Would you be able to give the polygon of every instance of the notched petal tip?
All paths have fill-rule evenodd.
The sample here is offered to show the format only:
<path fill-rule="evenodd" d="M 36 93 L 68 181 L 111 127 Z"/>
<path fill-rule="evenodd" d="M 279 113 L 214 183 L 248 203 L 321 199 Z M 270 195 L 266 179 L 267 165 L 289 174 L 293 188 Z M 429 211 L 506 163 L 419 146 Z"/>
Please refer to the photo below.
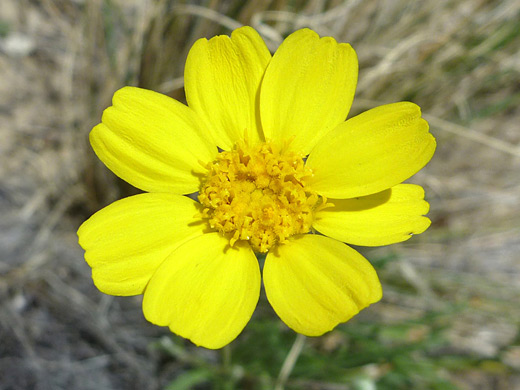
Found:
<path fill-rule="evenodd" d="M 122 105 L 122 104 L 126 99 L 130 99 L 134 96 L 138 96 L 139 94 L 147 91 L 148 90 L 142 88 L 131 86 L 125 86 L 115 91 L 113 96 L 112 99 L 112 106 L 117 106 Z"/>
<path fill-rule="evenodd" d="M 198 161 L 211 161 L 217 153 L 217 148 L 205 135 L 205 123 L 197 116 L 195 112 L 183 104 L 165 95 L 137 87 L 123 87 L 114 94 L 113 105 L 104 110 L 101 123 L 94 127 L 89 136 L 90 143 L 99 159 L 116 175 L 136 187 L 149 192 L 165 192 L 183 194 L 196 191 L 201 183 L 196 173 L 204 173 Z"/>
<path fill-rule="evenodd" d="M 419 106 L 409 102 L 400 102 L 376 107 L 354 117 L 339 125 L 318 143 L 310 154 L 306 164 L 314 173 L 312 185 L 317 192 L 328 197 L 340 199 L 350 198 L 374 194 L 401 183 L 422 169 L 432 158 L 436 145 L 435 139 L 429 131 L 429 124 L 422 118 Z"/>
<path fill-rule="evenodd" d="M 293 32 L 293 33 L 289 34 L 285 40 L 300 39 L 319 40 L 320 38 L 319 34 L 313 30 L 309 28 L 305 27 L 305 28 L 300 29 Z"/>
<path fill-rule="evenodd" d="M 245 25 L 245 26 L 240 27 L 232 31 L 231 35 L 231 39 L 233 39 L 237 38 L 242 35 L 243 36 L 253 37 L 256 39 L 262 39 L 260 35 L 255 29 L 250 26 Z"/>
<path fill-rule="evenodd" d="M 143 302 L 143 312 L 148 321 L 161 326 L 168 326 L 172 332 L 188 339 L 197 345 L 216 350 L 226 345 L 238 336 L 249 320 L 258 302 L 260 290 L 260 273 L 257 260 L 250 248 L 238 248 L 224 252 L 224 248 L 230 243 L 218 233 L 208 233 L 187 242 L 174 251 L 161 265 L 154 274 L 145 291 Z"/>
<path fill-rule="evenodd" d="M 382 296 L 382 288 L 374 268 L 355 250 L 340 242 L 327 237 L 309 234 L 300 236 L 279 247 L 278 255 L 268 254 L 264 268 L 264 282 L 267 298 L 280 318 L 291 328 L 297 332 L 310 336 L 318 336 L 331 330 L 340 323 L 347 321 L 369 305 L 378 301 Z"/>
<path fill-rule="evenodd" d="M 352 103 L 357 82 L 358 62 L 354 51 L 349 44 L 340 44 L 332 37 L 321 37 L 312 30 L 302 28 L 287 37 L 277 50 L 267 68 L 260 91 L 260 108 L 262 124 L 266 139 L 270 139 L 280 144 L 288 143 L 288 150 L 307 155 L 317 143 L 346 118 Z"/>
<path fill-rule="evenodd" d="M 204 225 L 195 223 L 199 221 L 192 217 L 196 209 L 196 202 L 184 196 L 169 194 L 153 194 L 145 193 L 122 199 L 113 203 L 97 212 L 81 225 L 77 232 L 80 245 L 85 251 L 85 260 L 93 270 L 92 277 L 99 290 L 110 295 L 134 295 L 141 294 L 146 284 L 161 262 L 177 247 L 186 241 L 203 234 Z"/>
<path fill-rule="evenodd" d="M 78 243 L 83 250 L 86 250 L 87 241 L 86 236 L 88 233 L 88 228 L 86 224 L 87 224 L 88 220 L 81 224 L 76 233 L 78 239 Z"/>
<path fill-rule="evenodd" d="M 245 132 L 250 141 L 260 141 L 263 137 L 257 115 L 258 92 L 263 75 L 271 57 L 266 45 L 257 32 L 248 27 L 242 27 L 232 32 L 231 37 L 224 35 L 214 37 L 209 40 L 198 40 L 189 51 L 185 69 L 185 83 L 186 97 L 189 106 L 197 112 L 206 122 L 214 140 L 219 147 L 225 150 L 230 150 L 238 140 L 243 138 Z"/>
<path fill-rule="evenodd" d="M 413 235 L 423 233 L 430 225 L 430 220 L 424 216 L 429 210 L 429 205 L 424 199 L 424 191 L 421 186 L 410 184 L 400 184 L 391 189 L 367 196 L 348 199 L 327 199 L 335 206 L 317 211 L 313 226 L 319 232 L 336 239 L 351 244 L 365 246 L 376 246 L 387 245 L 408 240 Z"/>

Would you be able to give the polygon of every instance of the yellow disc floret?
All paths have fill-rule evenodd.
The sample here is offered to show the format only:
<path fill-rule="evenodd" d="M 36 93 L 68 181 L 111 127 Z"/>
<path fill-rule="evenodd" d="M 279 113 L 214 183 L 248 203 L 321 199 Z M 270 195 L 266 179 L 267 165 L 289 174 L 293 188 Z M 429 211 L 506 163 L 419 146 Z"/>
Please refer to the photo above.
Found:
<path fill-rule="evenodd" d="M 311 173 L 300 156 L 289 152 L 281 153 L 270 143 L 262 143 L 253 147 L 240 143 L 231 151 L 223 151 L 208 167 L 208 175 L 199 192 L 199 200 L 203 207 L 203 217 L 208 219 L 210 226 L 228 236 L 232 247 L 237 240 L 247 240 L 256 252 L 266 252 L 275 244 L 285 242 L 289 236 L 310 232 L 313 216 L 320 197 L 306 185 Z"/>

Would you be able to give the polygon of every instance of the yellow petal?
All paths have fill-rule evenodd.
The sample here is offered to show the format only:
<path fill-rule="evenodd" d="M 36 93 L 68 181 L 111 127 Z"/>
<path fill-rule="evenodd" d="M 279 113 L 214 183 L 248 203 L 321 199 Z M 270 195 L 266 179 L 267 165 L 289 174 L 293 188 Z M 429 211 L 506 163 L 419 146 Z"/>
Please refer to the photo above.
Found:
<path fill-rule="evenodd" d="M 145 191 L 152 192 L 190 193 L 197 191 L 200 185 L 199 174 L 206 172 L 200 162 L 206 163 L 212 160 L 218 151 L 204 133 L 201 127 L 202 122 L 191 109 L 167 96 L 151 91 L 133 87 L 124 87 L 114 94 L 113 105 L 104 111 L 101 124 L 97 125 L 90 133 L 90 140 L 95 153 L 111 171 L 129 183 Z"/>
<path fill-rule="evenodd" d="M 367 111 L 342 123 L 318 143 L 308 158 L 306 166 L 313 170 L 312 188 L 322 195 L 333 198 L 349 198 L 367 195 L 382 191 L 402 182 L 412 176 L 428 163 L 433 155 L 436 145 L 435 140 L 428 130 L 428 124 L 421 116 L 420 107 L 408 101 L 381 106 Z"/>
<path fill-rule="evenodd" d="M 308 234 L 295 237 L 286 244 L 280 245 L 277 250 L 268 254 L 265 263 L 263 273 L 265 288 L 268 300 L 279 317 L 291 328 L 297 332 L 310 336 L 318 336 L 333 329 L 337 324 L 347 321 L 368 305 L 378 301 L 382 295 L 381 285 L 374 269 L 366 259 L 353 249 L 338 241 L 324 236 Z"/>
<path fill-rule="evenodd" d="M 215 141 L 219 147 L 225 150 L 231 149 L 237 141 L 245 137 L 253 143 L 263 139 L 261 132 L 257 110 L 258 100 L 258 92 L 261 80 L 271 56 L 264 42 L 255 30 L 247 26 L 234 30 L 230 37 L 226 36 L 217 36 L 209 40 L 199 39 L 193 46 L 188 55 L 185 68 L 185 88 L 188 105 L 207 120 L 213 130 Z"/>
<path fill-rule="evenodd" d="M 288 145 L 289 150 L 307 155 L 319 139 L 345 120 L 351 106 L 357 81 L 358 65 L 356 53 L 348 43 L 338 43 L 331 37 L 320 38 L 316 33 L 308 29 L 301 29 L 287 37 L 276 52 L 266 71 L 260 94 L 260 107 L 263 130 L 266 138 L 274 140 L 282 145 Z"/>
<path fill-rule="evenodd" d="M 347 199 L 330 199 L 326 201 L 334 206 L 317 211 L 313 224 L 313 227 L 323 234 L 350 244 L 366 246 L 375 246 L 386 245 L 407 240 L 414 234 L 419 234 L 425 231 L 430 225 L 431 221 L 423 216 L 429 211 L 429 205 L 424 199 L 424 190 L 419 185 L 405 184 L 400 184 L 389 189 L 375 194 L 357 198 Z"/>
<path fill-rule="evenodd" d="M 190 340 L 197 345 L 213 349 L 221 348 L 235 339 L 245 326 L 251 317 L 259 298 L 260 284 L 260 274 L 258 261 L 248 245 L 229 247 L 229 241 L 217 233 L 209 233 L 185 243 L 170 255 L 153 276 L 145 292 L 143 303 L 144 314 L 148 321 L 161 326 L 169 326 L 171 331 Z"/>
<path fill-rule="evenodd" d="M 198 210 L 196 202 L 184 196 L 169 194 L 146 193 L 133 196 L 117 201 L 99 211 L 82 224 L 78 231 L 79 243 L 85 250 L 85 259 L 92 268 L 92 276 L 95 284 L 101 292 L 113 295 L 135 295 L 142 294 L 146 285 L 157 268 L 172 251 L 184 242 L 192 238 L 203 234 L 203 230 L 206 226 L 201 220 L 194 217 Z"/>

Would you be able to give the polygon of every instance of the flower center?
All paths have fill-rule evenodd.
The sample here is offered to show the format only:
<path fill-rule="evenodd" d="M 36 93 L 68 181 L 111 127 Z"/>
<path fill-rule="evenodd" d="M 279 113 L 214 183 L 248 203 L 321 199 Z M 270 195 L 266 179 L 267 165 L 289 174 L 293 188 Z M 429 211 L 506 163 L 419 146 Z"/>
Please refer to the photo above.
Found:
<path fill-rule="evenodd" d="M 219 153 L 215 161 L 208 165 L 208 175 L 199 192 L 199 200 L 203 207 L 202 217 L 208 219 L 210 226 L 229 237 L 231 246 L 238 240 L 248 240 L 254 251 L 267 252 L 274 244 L 286 242 L 289 236 L 310 232 L 314 211 L 319 201 L 319 196 L 305 185 L 312 173 L 305 165 L 302 158 L 294 153 L 281 153 L 270 143 L 262 143 L 253 147 L 239 142 L 233 150 Z"/>

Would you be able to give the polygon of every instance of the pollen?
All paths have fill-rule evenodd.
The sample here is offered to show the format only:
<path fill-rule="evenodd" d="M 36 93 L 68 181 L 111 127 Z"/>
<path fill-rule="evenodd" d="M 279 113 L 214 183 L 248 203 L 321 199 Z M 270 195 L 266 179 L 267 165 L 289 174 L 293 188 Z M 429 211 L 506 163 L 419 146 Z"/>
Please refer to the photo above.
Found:
<path fill-rule="evenodd" d="M 219 153 L 216 159 L 208 165 L 208 174 L 199 192 L 199 200 L 203 207 L 202 216 L 207 219 L 210 226 L 228 237 L 232 246 L 239 240 L 248 241 L 255 252 L 267 252 L 273 245 L 286 242 L 289 236 L 310 232 L 314 213 L 321 202 L 319 196 L 309 188 L 308 182 L 313 173 L 305 165 L 301 156 L 290 152 L 281 153 L 273 144 L 267 142 L 252 146 L 241 142 L 232 150 Z"/>

